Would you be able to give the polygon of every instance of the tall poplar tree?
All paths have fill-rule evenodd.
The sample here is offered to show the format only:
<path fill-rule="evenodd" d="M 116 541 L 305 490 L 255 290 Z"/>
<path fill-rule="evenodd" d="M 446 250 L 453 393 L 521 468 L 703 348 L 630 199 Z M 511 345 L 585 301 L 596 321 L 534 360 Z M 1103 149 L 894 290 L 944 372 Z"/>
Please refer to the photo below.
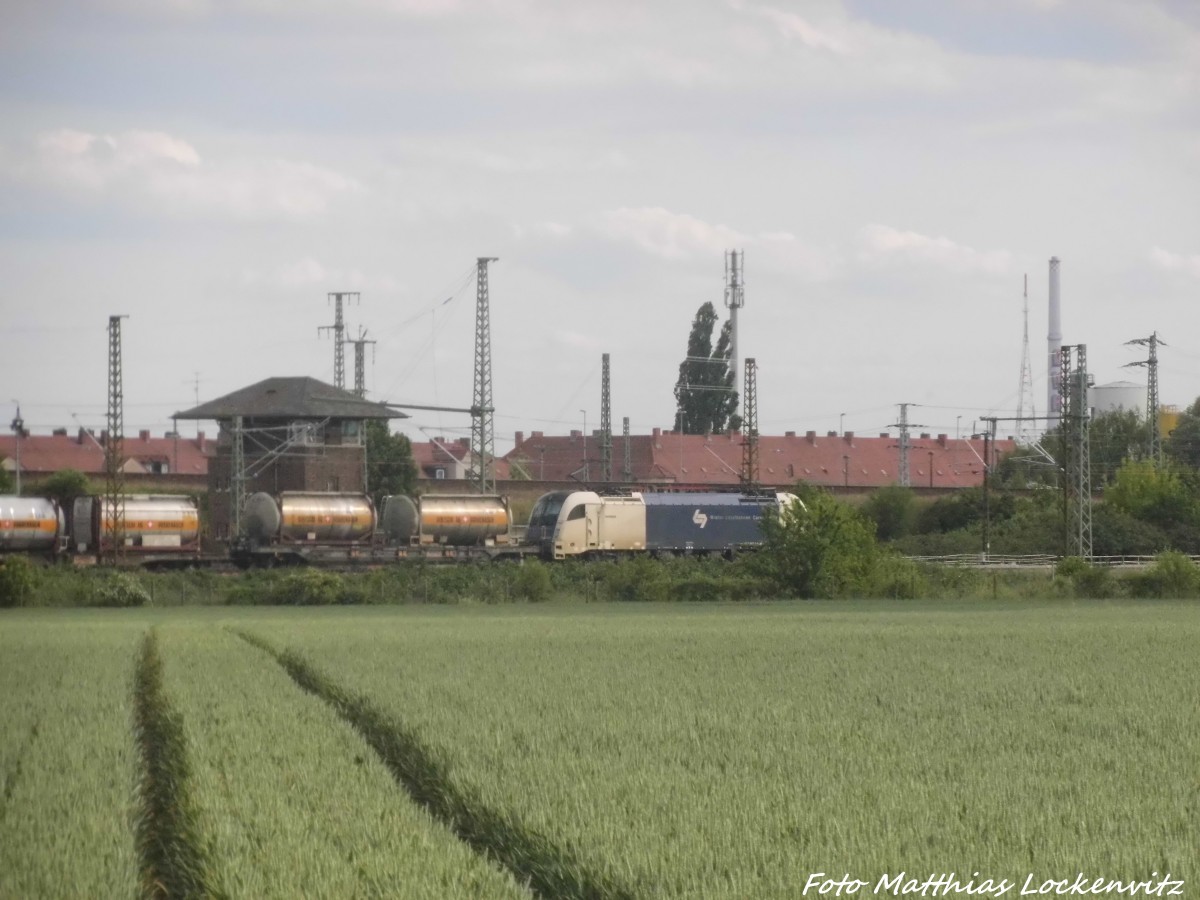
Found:
<path fill-rule="evenodd" d="M 727 321 L 722 328 L 715 347 L 712 340 L 717 314 L 712 302 L 706 302 L 697 311 L 689 334 L 686 357 L 679 367 L 679 375 L 674 391 L 677 404 L 677 412 L 674 429 L 685 434 L 717 433 L 741 427 L 741 418 L 737 413 L 739 399 L 735 389 L 735 373 L 731 357 L 731 323 Z"/>

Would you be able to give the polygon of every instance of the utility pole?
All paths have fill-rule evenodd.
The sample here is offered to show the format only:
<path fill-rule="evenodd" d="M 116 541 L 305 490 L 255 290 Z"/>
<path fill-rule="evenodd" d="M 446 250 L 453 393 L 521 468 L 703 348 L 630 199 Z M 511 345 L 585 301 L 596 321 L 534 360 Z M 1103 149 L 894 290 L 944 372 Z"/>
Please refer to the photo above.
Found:
<path fill-rule="evenodd" d="M 478 492 L 485 495 L 495 493 L 494 456 L 494 433 L 492 387 L 492 374 L 488 264 L 498 258 L 478 257 L 477 262 L 477 294 L 473 400 L 472 407 L 472 469 L 468 477 L 476 481 Z"/>
<path fill-rule="evenodd" d="M 21 495 L 22 486 L 21 441 L 25 435 L 24 422 L 21 416 L 19 402 L 14 400 L 16 407 L 16 412 L 11 424 L 15 437 L 15 461 L 16 465 L 15 478 L 15 488 L 17 497 Z"/>
<path fill-rule="evenodd" d="M 105 445 L 106 502 L 111 520 L 111 541 L 106 556 L 109 563 L 116 565 L 124 555 L 125 499 L 122 463 L 123 447 L 123 390 L 121 322 L 125 315 L 110 315 L 108 328 L 109 342 L 107 437 Z M 100 531 L 101 545 L 103 549 L 104 517 L 102 509 Z"/>
<path fill-rule="evenodd" d="M 982 557 L 986 561 L 990 553 L 990 480 L 998 420 L 994 417 L 984 417 L 983 421 L 988 424 L 984 437 L 983 486 L 983 517 L 982 540 Z M 1018 419 L 1018 428 L 1023 420 Z"/>
<path fill-rule="evenodd" d="M 899 403 L 900 415 L 899 422 L 889 426 L 899 428 L 899 485 L 906 487 L 911 485 L 909 459 L 910 444 L 909 429 L 914 427 L 918 428 L 924 426 L 908 422 L 908 408 L 918 404 L 906 403 Z"/>
<path fill-rule="evenodd" d="M 612 481 L 612 434 L 611 411 L 610 368 L 610 353 L 602 353 L 602 387 L 600 437 L 601 480 L 606 483 Z"/>
<path fill-rule="evenodd" d="M 758 415 L 756 373 L 757 369 L 755 358 L 746 358 L 744 368 L 744 381 L 745 399 L 743 425 L 743 455 L 741 475 L 744 491 L 755 492 L 759 490 L 759 450 Z"/>
<path fill-rule="evenodd" d="M 1168 346 L 1157 337 L 1157 332 L 1153 332 L 1148 338 L 1127 341 L 1126 345 L 1149 346 L 1149 355 L 1147 360 L 1128 363 L 1125 367 L 1146 366 L 1148 370 L 1147 399 L 1148 453 L 1149 459 L 1158 467 L 1162 467 L 1162 448 L 1159 421 L 1158 363 L 1157 350 L 1158 346 Z"/>
<path fill-rule="evenodd" d="M 242 525 L 241 519 L 245 498 L 245 487 L 246 477 L 244 451 L 244 438 L 243 417 L 236 414 L 233 418 L 231 435 L 232 449 L 230 488 L 230 538 L 234 541 L 241 537 Z"/>
<path fill-rule="evenodd" d="M 1061 375 L 1060 382 L 1063 400 L 1060 414 L 1063 464 L 1064 555 L 1075 556 L 1088 560 L 1092 558 L 1092 507 L 1090 453 L 1090 414 L 1087 398 L 1088 382 L 1086 344 L 1061 346 Z"/>
<path fill-rule="evenodd" d="M 631 457 L 630 421 L 629 417 L 623 417 L 623 431 L 624 453 L 623 478 L 625 482 L 633 482 L 633 474 Z"/>
<path fill-rule="evenodd" d="M 344 338 L 345 330 L 344 326 L 343 303 L 348 299 L 358 304 L 360 297 L 359 292 L 330 292 L 327 298 L 335 304 L 335 323 L 331 326 L 320 326 L 317 332 L 332 332 L 334 344 L 334 386 L 345 389 L 345 365 L 344 346 L 346 342 Z"/>
<path fill-rule="evenodd" d="M 738 397 L 742 397 L 745 390 L 744 384 L 738 384 L 739 367 L 738 330 L 738 311 L 745 303 L 743 278 L 744 270 L 744 251 L 730 250 L 725 253 L 725 280 L 724 303 L 729 310 L 731 343 L 730 348 L 730 366 L 734 373 L 734 389 Z"/>

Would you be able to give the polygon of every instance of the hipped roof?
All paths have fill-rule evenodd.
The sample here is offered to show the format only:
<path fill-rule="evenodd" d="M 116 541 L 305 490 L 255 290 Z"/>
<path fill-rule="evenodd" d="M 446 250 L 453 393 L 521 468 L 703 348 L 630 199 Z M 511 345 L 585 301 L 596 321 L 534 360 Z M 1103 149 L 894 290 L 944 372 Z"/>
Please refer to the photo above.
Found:
<path fill-rule="evenodd" d="M 222 420 L 240 416 L 257 419 L 384 419 L 407 418 L 406 414 L 385 405 L 366 400 L 350 392 L 309 377 L 272 377 L 188 410 L 176 413 L 174 418 L 187 420 L 210 419 Z"/>

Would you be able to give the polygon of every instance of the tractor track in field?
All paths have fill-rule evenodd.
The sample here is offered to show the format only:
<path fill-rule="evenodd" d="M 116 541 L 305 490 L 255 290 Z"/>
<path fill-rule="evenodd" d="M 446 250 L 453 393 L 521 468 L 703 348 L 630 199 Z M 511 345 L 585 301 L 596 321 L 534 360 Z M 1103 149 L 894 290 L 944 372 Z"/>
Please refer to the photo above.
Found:
<path fill-rule="evenodd" d="M 138 656 L 134 679 L 134 731 L 141 764 L 137 786 L 138 806 L 135 825 L 137 851 L 139 856 L 141 897 L 149 898 L 196 898 L 217 896 L 208 883 L 207 866 L 194 816 L 189 790 L 190 773 L 181 717 L 171 706 L 163 691 L 162 660 L 159 652 L 156 632 L 152 629 L 145 634 Z"/>
<path fill-rule="evenodd" d="M 255 634 L 233 629 L 238 637 L 274 658 L 300 688 L 324 701 L 372 747 L 394 778 L 410 797 L 478 854 L 506 870 L 543 900 L 633 900 L 636 894 L 607 873 L 590 871 L 585 864 L 545 835 L 527 827 L 513 815 L 487 806 L 473 791 L 455 784 L 449 777 L 447 766 L 436 758 L 416 734 L 374 706 L 368 698 L 342 688 L 292 648 L 279 649 Z"/>

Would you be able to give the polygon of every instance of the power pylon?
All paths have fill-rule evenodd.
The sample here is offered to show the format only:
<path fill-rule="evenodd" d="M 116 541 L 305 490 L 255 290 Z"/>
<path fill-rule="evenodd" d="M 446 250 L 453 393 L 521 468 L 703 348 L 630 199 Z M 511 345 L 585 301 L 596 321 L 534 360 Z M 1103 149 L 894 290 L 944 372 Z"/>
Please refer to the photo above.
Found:
<path fill-rule="evenodd" d="M 906 403 L 899 403 L 900 417 L 898 423 L 893 423 L 892 427 L 897 427 L 900 433 L 898 446 L 899 452 L 899 485 L 907 487 L 911 485 L 909 461 L 910 441 L 909 434 L 909 428 L 919 428 L 925 426 L 908 422 L 908 408 L 918 404 Z"/>
<path fill-rule="evenodd" d="M 1088 383 L 1086 345 L 1062 345 L 1060 385 L 1063 399 L 1060 416 L 1063 468 L 1064 554 L 1089 560 L 1092 556 L 1092 506 L 1090 452 L 1090 414 L 1087 395 Z"/>
<path fill-rule="evenodd" d="M 488 274 L 488 263 L 498 258 L 478 257 L 477 262 L 477 295 L 473 401 L 471 409 L 472 417 L 472 467 L 468 478 L 474 480 L 481 495 L 495 493 L 494 456 L 494 433 L 492 387 L 492 369 L 490 327 L 490 308 Z"/>
<path fill-rule="evenodd" d="M 360 297 L 359 292 L 330 292 L 327 298 L 335 304 L 335 323 L 331 326 L 319 326 L 318 332 L 332 332 L 334 343 L 334 386 L 345 389 L 345 363 L 344 346 L 346 342 L 344 338 L 345 329 L 344 324 L 343 305 L 345 300 L 351 300 L 358 304 Z"/>
<path fill-rule="evenodd" d="M 106 502 L 111 520 L 111 539 L 106 556 L 109 563 L 116 565 L 123 556 L 125 536 L 125 498 L 122 462 L 123 448 L 123 388 L 121 324 L 124 315 L 110 315 L 108 328 L 109 344 L 107 428 L 108 434 L 105 446 Z M 102 513 L 100 529 L 101 546 L 103 549 L 104 517 Z"/>
<path fill-rule="evenodd" d="M 602 385 L 601 408 L 600 441 L 601 477 L 602 482 L 612 482 L 612 433 L 611 410 L 610 369 L 610 353 L 602 353 Z"/>
<path fill-rule="evenodd" d="M 361 398 L 365 398 L 365 348 L 368 344 L 374 346 L 377 342 L 373 340 L 366 340 L 367 330 L 360 327 L 358 338 L 344 342 L 354 346 L 355 362 L 355 382 L 354 393 Z"/>
<path fill-rule="evenodd" d="M 1126 345 L 1149 346 L 1149 355 L 1147 360 L 1133 362 L 1126 364 L 1127 367 L 1146 366 L 1148 370 L 1147 397 L 1147 424 L 1149 436 L 1148 445 L 1148 455 L 1155 465 L 1161 467 L 1162 463 L 1162 448 L 1159 424 L 1158 362 L 1157 351 L 1158 346 L 1168 346 L 1157 337 L 1157 332 L 1153 332 L 1148 338 L 1127 341 Z"/>
<path fill-rule="evenodd" d="M 755 358 L 746 358 L 744 368 L 744 386 L 745 398 L 743 422 L 743 453 L 741 478 L 743 482 L 743 488 L 748 491 L 757 491 L 759 487 L 759 445 L 756 366 Z"/>
<path fill-rule="evenodd" d="M 1023 319 L 1024 323 L 1020 379 L 1017 414 L 1016 433 L 1017 440 L 1023 444 L 1032 444 L 1035 440 L 1035 428 L 1032 423 L 1036 421 L 1036 410 L 1034 405 L 1031 366 L 1029 351 L 1028 309 L 1028 278 L 1026 274 L 1024 281 L 1024 290 Z"/>

